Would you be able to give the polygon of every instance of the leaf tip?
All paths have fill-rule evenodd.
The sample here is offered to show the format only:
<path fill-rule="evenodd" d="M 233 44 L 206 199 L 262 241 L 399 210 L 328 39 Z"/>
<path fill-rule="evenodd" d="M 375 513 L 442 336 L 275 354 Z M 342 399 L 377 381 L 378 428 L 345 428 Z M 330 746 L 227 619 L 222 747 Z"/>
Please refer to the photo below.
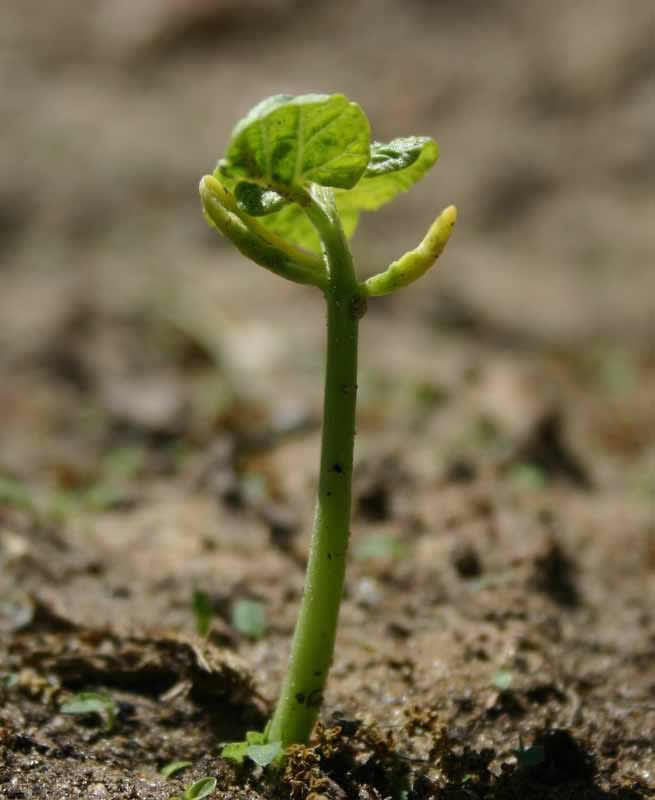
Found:
<path fill-rule="evenodd" d="M 441 214 L 440 218 L 443 224 L 450 227 L 454 226 L 457 220 L 458 212 L 456 206 L 451 205 L 444 209 Z"/>

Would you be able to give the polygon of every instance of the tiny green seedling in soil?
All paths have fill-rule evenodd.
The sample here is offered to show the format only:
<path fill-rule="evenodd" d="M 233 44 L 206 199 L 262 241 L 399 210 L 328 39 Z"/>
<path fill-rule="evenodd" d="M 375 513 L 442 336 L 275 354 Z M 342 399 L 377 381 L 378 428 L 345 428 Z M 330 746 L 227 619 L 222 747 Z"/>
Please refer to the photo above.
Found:
<path fill-rule="evenodd" d="M 192 607 L 194 618 L 196 631 L 200 636 L 205 637 L 209 634 L 213 612 L 211 599 L 207 593 L 198 589 L 194 589 L 192 595 Z"/>
<path fill-rule="evenodd" d="M 189 767 L 192 766 L 192 762 L 185 760 L 178 760 L 167 763 L 160 769 L 160 773 L 163 777 L 168 778 Z"/>
<path fill-rule="evenodd" d="M 368 299 L 393 292 L 419 279 L 435 262 L 448 241 L 456 219 L 456 208 L 450 205 L 434 221 L 420 244 L 365 281 L 358 280 L 348 242 L 362 211 L 374 211 L 420 180 L 438 158 L 437 142 L 428 137 L 410 136 L 385 143 L 371 141 L 369 121 L 360 106 L 341 95 L 310 94 L 296 97 L 280 95 L 263 100 L 236 125 L 225 156 L 218 163 L 214 173 L 201 178 L 200 193 L 206 221 L 231 242 L 250 260 L 289 280 L 319 288 L 327 305 L 327 343 L 323 421 L 318 496 L 303 598 L 292 643 L 288 670 L 276 709 L 264 732 L 244 742 L 227 745 L 223 754 L 238 758 L 263 754 L 250 748 L 278 744 L 282 750 L 292 743 L 306 743 L 318 715 L 332 658 L 348 548 L 357 380 L 357 342 L 359 322 L 366 312 Z"/>
<path fill-rule="evenodd" d="M 204 777 L 187 787 L 182 795 L 174 795 L 169 800 L 200 800 L 211 795 L 215 791 L 217 784 L 217 779 L 213 777 Z"/>
<path fill-rule="evenodd" d="M 117 706 L 114 700 L 110 696 L 96 692 L 80 692 L 60 705 L 60 712 L 65 714 L 80 715 L 97 714 L 102 721 L 104 729 L 108 733 L 112 731 L 115 725 L 117 716 Z"/>

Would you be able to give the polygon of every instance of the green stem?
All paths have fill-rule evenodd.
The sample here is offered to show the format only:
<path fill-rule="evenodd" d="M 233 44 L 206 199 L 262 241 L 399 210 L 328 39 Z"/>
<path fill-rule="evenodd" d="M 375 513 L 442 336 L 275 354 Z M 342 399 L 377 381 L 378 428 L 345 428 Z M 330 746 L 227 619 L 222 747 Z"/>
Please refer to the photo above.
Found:
<path fill-rule="evenodd" d="M 307 742 L 317 718 L 332 658 L 344 581 L 349 534 L 356 398 L 358 321 L 365 309 L 365 299 L 356 279 L 351 255 L 329 191 L 313 196 L 305 209 L 321 238 L 329 279 L 325 294 L 327 305 L 327 349 L 323 423 L 318 497 L 303 597 L 293 639 L 288 671 L 276 709 L 267 729 L 267 740 L 282 741 L 283 745 Z"/>

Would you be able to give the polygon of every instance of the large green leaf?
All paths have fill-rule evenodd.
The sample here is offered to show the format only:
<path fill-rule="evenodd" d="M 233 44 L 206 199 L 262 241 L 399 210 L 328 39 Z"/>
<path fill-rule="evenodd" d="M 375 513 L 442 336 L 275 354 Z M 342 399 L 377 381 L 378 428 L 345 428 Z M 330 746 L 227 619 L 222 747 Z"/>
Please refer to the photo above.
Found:
<path fill-rule="evenodd" d="M 355 185 L 369 164 L 370 150 L 370 128 L 368 120 L 361 108 L 341 94 L 329 95 L 309 94 L 296 97 L 280 95 L 269 98 L 258 104 L 235 128 L 225 158 L 218 164 L 222 178 L 245 179 L 263 184 L 270 188 L 302 185 L 312 182 L 322 185 L 348 189 Z"/>

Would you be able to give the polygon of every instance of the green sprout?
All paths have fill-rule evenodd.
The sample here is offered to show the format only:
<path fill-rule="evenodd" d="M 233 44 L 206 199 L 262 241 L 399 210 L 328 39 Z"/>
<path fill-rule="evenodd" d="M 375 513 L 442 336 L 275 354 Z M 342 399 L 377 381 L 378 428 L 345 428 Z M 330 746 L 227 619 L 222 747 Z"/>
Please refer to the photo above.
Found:
<path fill-rule="evenodd" d="M 117 706 L 114 700 L 108 695 L 101 693 L 88 691 L 90 692 L 80 692 L 60 705 L 60 712 L 65 714 L 80 715 L 96 714 L 102 721 L 104 729 L 108 733 L 112 731 L 115 726 L 117 717 Z"/>
<path fill-rule="evenodd" d="M 211 599 L 207 593 L 198 589 L 194 589 L 192 593 L 192 608 L 195 624 L 197 634 L 202 637 L 206 637 L 209 633 L 211 626 L 213 611 Z"/>
<path fill-rule="evenodd" d="M 200 800 L 210 795 L 215 791 L 217 784 L 217 779 L 213 777 L 204 777 L 187 787 L 184 791 L 182 795 L 174 795 L 169 800 Z"/>
<path fill-rule="evenodd" d="M 167 763 L 160 769 L 160 773 L 163 777 L 168 778 L 185 769 L 192 766 L 192 762 L 187 760 L 178 760 Z"/>
<path fill-rule="evenodd" d="M 259 742 L 271 744 L 307 743 L 317 717 L 332 659 L 348 549 L 357 381 L 357 342 L 359 321 L 366 311 L 368 298 L 388 294 L 419 279 L 435 262 L 448 241 L 456 219 L 456 208 L 450 205 L 435 220 L 419 245 L 364 282 L 357 278 L 348 244 L 362 211 L 374 211 L 411 187 L 431 168 L 439 156 L 436 141 L 426 137 L 397 138 L 387 143 L 371 142 L 369 121 L 360 106 L 341 95 L 310 94 L 296 97 L 280 95 L 263 100 L 235 127 L 227 152 L 214 171 L 199 182 L 205 219 L 252 261 L 289 280 L 320 288 L 327 303 L 327 348 L 323 422 L 318 496 L 304 593 L 292 643 L 289 666 L 276 709 Z"/>

